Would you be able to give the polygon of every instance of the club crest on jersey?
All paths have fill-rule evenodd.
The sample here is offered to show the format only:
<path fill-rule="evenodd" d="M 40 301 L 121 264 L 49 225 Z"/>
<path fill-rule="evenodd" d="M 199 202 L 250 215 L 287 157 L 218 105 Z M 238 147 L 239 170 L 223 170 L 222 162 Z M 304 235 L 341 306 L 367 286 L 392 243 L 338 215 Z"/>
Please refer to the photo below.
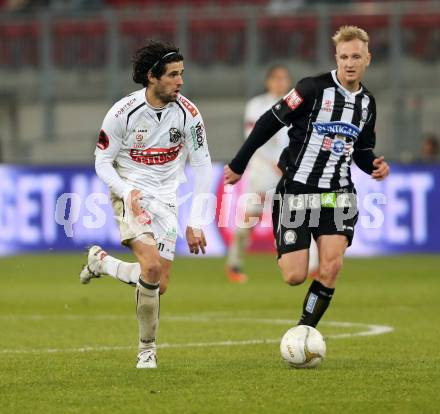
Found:
<path fill-rule="evenodd" d="M 364 108 L 362 109 L 361 120 L 364 122 L 366 122 L 368 117 L 368 108 Z"/>
<path fill-rule="evenodd" d="M 333 142 L 332 149 L 332 153 L 335 155 L 342 155 L 344 151 L 345 147 L 345 141 L 344 141 L 340 139 L 334 139 Z"/>
<path fill-rule="evenodd" d="M 353 151 L 353 141 L 349 138 L 347 139 L 343 136 L 339 135 L 335 135 L 334 137 L 329 136 L 325 136 L 321 148 L 324 151 L 331 151 L 331 153 L 337 156 L 345 155 L 346 156 L 350 155 Z"/>
<path fill-rule="evenodd" d="M 314 122 L 313 126 L 315 130 L 318 134 L 323 136 L 328 135 L 332 136 L 337 134 L 346 137 L 350 138 L 356 141 L 360 133 L 359 128 L 354 125 L 345 122 L 339 121 L 334 121 L 332 122 Z"/>
<path fill-rule="evenodd" d="M 181 141 L 182 133 L 176 128 L 171 128 L 169 131 L 170 138 L 170 142 L 175 144 Z"/>
<path fill-rule="evenodd" d="M 303 99 L 301 95 L 295 90 L 297 89 L 292 89 L 283 99 L 291 110 L 295 110 L 303 101 Z"/>

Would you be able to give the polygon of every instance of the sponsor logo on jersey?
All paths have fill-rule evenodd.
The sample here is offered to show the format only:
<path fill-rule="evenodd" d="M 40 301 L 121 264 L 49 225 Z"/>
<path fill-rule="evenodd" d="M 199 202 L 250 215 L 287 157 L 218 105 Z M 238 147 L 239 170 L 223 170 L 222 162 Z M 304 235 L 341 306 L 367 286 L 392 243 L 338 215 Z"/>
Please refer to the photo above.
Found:
<path fill-rule="evenodd" d="M 179 100 L 192 115 L 194 117 L 198 115 L 198 112 L 196 108 L 186 99 L 182 96 L 179 96 Z"/>
<path fill-rule="evenodd" d="M 121 115 L 125 113 L 127 109 L 131 107 L 136 101 L 136 98 L 133 98 L 129 101 L 123 106 L 115 113 L 115 117 L 117 118 Z"/>
<path fill-rule="evenodd" d="M 194 128 L 194 126 L 190 127 L 193 144 L 194 150 L 196 151 L 204 145 L 204 127 L 202 123 L 198 122 Z"/>
<path fill-rule="evenodd" d="M 109 139 L 107 135 L 104 130 L 101 129 L 100 132 L 97 145 L 96 145 L 98 149 L 105 150 L 109 145 Z"/>
<path fill-rule="evenodd" d="M 344 105 L 344 109 L 345 108 L 353 110 L 355 106 L 354 103 L 345 101 Z"/>
<path fill-rule="evenodd" d="M 137 142 L 141 142 L 143 139 L 143 134 L 139 133 L 137 133 L 135 138 Z"/>
<path fill-rule="evenodd" d="M 178 156 L 181 148 L 184 145 L 180 144 L 169 148 L 160 148 L 138 149 L 130 149 L 130 155 L 133 161 L 143 164 L 148 165 L 161 165 L 175 160 Z"/>
<path fill-rule="evenodd" d="M 333 108 L 333 101 L 331 100 L 325 100 L 323 103 L 322 108 L 323 110 L 328 112 L 332 112 Z"/>
<path fill-rule="evenodd" d="M 334 121 L 332 122 L 327 122 L 323 123 L 319 122 L 314 122 L 313 126 L 316 132 L 320 135 L 329 135 L 331 136 L 336 134 L 351 138 L 356 141 L 360 132 L 359 128 L 354 125 L 345 122 L 339 121 Z"/>
<path fill-rule="evenodd" d="M 303 101 L 303 99 L 299 93 L 294 89 L 292 89 L 293 90 L 283 98 L 286 103 L 291 110 L 295 110 Z"/>
<path fill-rule="evenodd" d="M 176 143 L 180 142 L 182 135 L 182 133 L 176 128 L 171 128 L 169 131 L 170 138 L 170 142 L 175 144 Z"/>

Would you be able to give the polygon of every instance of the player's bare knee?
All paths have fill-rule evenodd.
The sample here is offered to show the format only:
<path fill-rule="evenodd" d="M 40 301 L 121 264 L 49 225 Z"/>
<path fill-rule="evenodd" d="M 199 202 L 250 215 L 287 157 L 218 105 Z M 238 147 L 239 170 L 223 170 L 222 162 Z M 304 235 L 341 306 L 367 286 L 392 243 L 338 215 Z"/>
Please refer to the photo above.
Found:
<path fill-rule="evenodd" d="M 146 282 L 155 283 L 159 282 L 160 278 L 161 270 L 161 265 L 159 260 L 151 260 L 151 259 L 147 261 L 140 261 L 141 271 L 141 273 Z"/>
<path fill-rule="evenodd" d="M 332 259 L 324 261 L 324 262 L 320 264 L 320 278 L 327 279 L 330 281 L 334 281 L 339 273 L 342 267 L 342 257 L 337 257 Z"/>
<path fill-rule="evenodd" d="M 305 280 L 307 276 L 307 272 L 302 270 L 300 270 L 282 269 L 282 273 L 284 281 L 288 284 L 292 286 L 298 285 L 302 284 Z"/>

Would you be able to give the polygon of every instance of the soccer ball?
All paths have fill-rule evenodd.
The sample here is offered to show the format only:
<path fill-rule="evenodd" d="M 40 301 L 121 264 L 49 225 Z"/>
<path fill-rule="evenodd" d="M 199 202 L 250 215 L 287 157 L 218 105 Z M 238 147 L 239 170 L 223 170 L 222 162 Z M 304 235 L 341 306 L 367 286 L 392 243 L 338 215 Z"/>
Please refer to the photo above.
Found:
<path fill-rule="evenodd" d="M 304 325 L 299 325 L 288 330 L 284 335 L 280 344 L 280 348 L 281 356 L 288 365 L 297 368 L 310 368 L 318 366 L 321 363 L 325 356 L 326 350 L 326 345 L 324 339 L 318 330 L 312 327 Z"/>

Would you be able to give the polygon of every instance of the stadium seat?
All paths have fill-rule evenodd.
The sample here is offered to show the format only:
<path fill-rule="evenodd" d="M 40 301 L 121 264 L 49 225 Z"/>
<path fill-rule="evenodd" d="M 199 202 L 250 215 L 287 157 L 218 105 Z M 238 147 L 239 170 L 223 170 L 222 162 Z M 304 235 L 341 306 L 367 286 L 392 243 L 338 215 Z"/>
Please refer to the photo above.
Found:
<path fill-rule="evenodd" d="M 268 61 L 289 56 L 301 57 L 302 60 L 314 61 L 316 56 L 316 34 L 318 26 L 318 21 L 316 16 L 309 16 L 265 17 L 259 20 L 258 25 L 258 31 L 261 37 L 261 44 L 260 53 L 263 61 Z"/>
<path fill-rule="evenodd" d="M 404 50 L 409 54 L 418 59 L 429 61 L 436 61 L 440 59 L 440 15 L 436 14 L 415 14 L 403 16 L 401 22 L 403 29 Z"/>
<path fill-rule="evenodd" d="M 106 60 L 106 21 L 97 19 L 95 20 L 77 21 L 67 20 L 63 19 L 55 22 L 53 26 L 54 39 L 53 48 L 53 53 L 55 65 L 61 68 L 80 67 L 84 68 L 97 67 L 101 66 Z"/>

